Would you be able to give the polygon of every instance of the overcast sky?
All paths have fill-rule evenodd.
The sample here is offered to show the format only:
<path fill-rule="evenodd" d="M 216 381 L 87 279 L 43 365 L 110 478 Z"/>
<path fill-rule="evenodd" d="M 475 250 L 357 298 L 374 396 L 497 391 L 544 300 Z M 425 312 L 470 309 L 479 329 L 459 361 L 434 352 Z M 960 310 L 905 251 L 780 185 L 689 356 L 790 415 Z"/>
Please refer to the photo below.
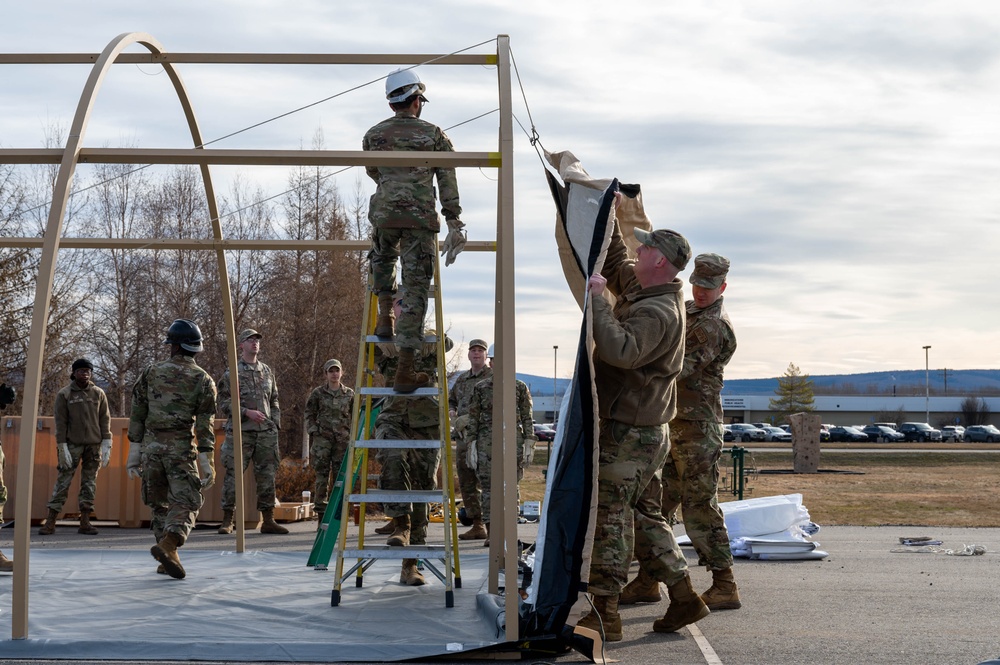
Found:
<path fill-rule="evenodd" d="M 646 209 L 655 226 L 679 230 L 697 252 L 719 252 L 733 261 L 725 301 L 740 343 L 726 376 L 744 378 L 779 376 L 792 361 L 809 374 L 924 368 L 924 345 L 930 345 L 930 368 L 996 368 L 1000 363 L 996 334 L 1000 321 L 993 252 L 1000 244 L 1000 5 L 988 2 L 800 2 L 538 2 L 425 0 L 419 3 L 231 0 L 159 3 L 32 1 L 6 5 L 0 28 L 0 52 L 99 52 L 120 32 L 148 32 L 170 52 L 451 53 L 488 41 L 471 52 L 495 52 L 495 36 L 508 33 L 528 108 L 514 79 L 514 114 L 527 127 L 529 109 L 545 149 L 574 151 L 592 175 L 641 184 Z M 559 345 L 559 377 L 567 376 L 579 326 L 579 311 L 561 275 L 553 237 L 554 209 L 536 152 L 519 129 L 515 143 L 517 370 L 551 376 L 554 345 Z M 189 65 L 180 68 L 206 139 L 219 137 L 383 77 L 392 67 Z M 185 147 L 191 142 L 167 77 L 152 66 L 121 65 L 107 77 L 87 131 L 87 146 Z M 0 66 L 0 146 L 39 147 L 47 126 L 69 126 L 90 66 L 73 65 Z M 318 128 L 328 149 L 356 150 L 367 127 L 389 115 L 381 81 L 213 145 L 220 148 L 308 149 Z M 428 87 L 424 118 L 447 129 L 458 151 L 496 150 L 497 114 L 461 124 L 498 106 L 494 68 L 429 66 L 418 70 Z M 445 316 L 457 341 L 493 336 L 493 255 L 467 253 L 444 272 Z M 494 238 L 497 172 L 461 169 L 458 175 L 470 240 Z M 271 195 L 285 190 L 285 169 L 243 169 Z M 352 192 L 359 168 L 337 176 L 342 193 Z M 234 170 L 217 169 L 221 193 Z"/>

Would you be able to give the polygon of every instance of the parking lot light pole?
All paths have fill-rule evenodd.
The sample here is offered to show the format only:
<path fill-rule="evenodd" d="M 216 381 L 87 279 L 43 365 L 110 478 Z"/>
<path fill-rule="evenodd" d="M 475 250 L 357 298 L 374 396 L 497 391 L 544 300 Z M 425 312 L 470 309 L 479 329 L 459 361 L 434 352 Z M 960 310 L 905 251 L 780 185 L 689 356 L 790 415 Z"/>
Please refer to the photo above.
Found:
<path fill-rule="evenodd" d="M 557 389 L 557 355 L 558 345 L 553 345 L 554 357 L 553 395 L 553 429 L 555 429 L 558 423 L 558 412 Z"/>
<path fill-rule="evenodd" d="M 929 425 L 929 354 L 930 344 L 922 347 L 925 351 L 925 413 L 926 421 Z"/>

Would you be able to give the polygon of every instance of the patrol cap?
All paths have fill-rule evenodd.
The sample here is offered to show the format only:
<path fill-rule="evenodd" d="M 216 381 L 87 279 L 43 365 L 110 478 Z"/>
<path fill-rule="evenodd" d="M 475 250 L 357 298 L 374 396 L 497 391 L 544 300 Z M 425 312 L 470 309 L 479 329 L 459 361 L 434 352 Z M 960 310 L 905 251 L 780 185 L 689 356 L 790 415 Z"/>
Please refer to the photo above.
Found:
<path fill-rule="evenodd" d="M 634 235 L 639 242 L 645 245 L 659 250 L 670 263 L 679 270 L 684 270 L 691 256 L 691 251 L 689 243 L 681 234 L 669 229 L 661 229 L 650 232 L 637 227 L 634 230 Z"/>
<path fill-rule="evenodd" d="M 481 348 L 484 350 L 488 349 L 489 345 L 482 339 L 476 338 L 469 341 L 469 349 L 477 347 Z"/>
<path fill-rule="evenodd" d="M 253 337 L 260 339 L 262 339 L 262 334 L 252 329 L 245 329 L 239 333 L 237 339 L 237 343 L 240 344 L 249 339 Z"/>
<path fill-rule="evenodd" d="M 330 359 L 325 362 L 323 367 L 325 372 L 329 371 L 333 367 L 340 369 L 342 369 L 342 365 L 340 361 L 336 359 Z"/>
<path fill-rule="evenodd" d="M 690 283 L 707 289 L 715 289 L 720 287 L 726 280 L 730 264 L 727 258 L 715 253 L 705 253 L 697 256 L 694 261 L 694 269 L 689 279 Z"/>
<path fill-rule="evenodd" d="M 86 358 L 80 358 L 75 361 L 72 365 L 71 373 L 79 369 L 84 368 L 88 369 L 92 371 L 94 367 L 91 361 Z"/>

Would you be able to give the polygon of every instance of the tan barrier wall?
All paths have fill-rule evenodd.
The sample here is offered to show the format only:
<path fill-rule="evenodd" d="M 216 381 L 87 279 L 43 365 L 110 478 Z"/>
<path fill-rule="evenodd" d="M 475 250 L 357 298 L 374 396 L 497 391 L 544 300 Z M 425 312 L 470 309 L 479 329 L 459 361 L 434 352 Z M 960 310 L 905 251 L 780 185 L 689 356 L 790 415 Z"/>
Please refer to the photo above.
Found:
<path fill-rule="evenodd" d="M 93 518 L 97 520 L 117 521 L 121 527 L 137 528 L 150 521 L 150 511 L 142 502 L 140 496 L 140 481 L 129 479 L 126 470 L 128 452 L 127 431 L 129 422 L 127 418 L 111 418 L 111 427 L 113 442 L 111 461 L 107 467 L 99 470 Z M 47 514 L 47 504 L 50 498 L 58 475 L 54 431 L 54 417 L 39 418 L 39 428 L 36 433 L 36 454 L 31 502 L 31 517 L 33 525 L 42 522 Z M 13 416 L 3 416 L 0 422 L 0 440 L 6 460 L 4 472 L 4 481 L 8 489 L 8 500 L 3 512 L 4 519 L 13 519 L 15 506 L 20 497 L 16 484 L 21 418 Z M 218 522 L 222 519 L 221 497 L 223 469 L 221 461 L 221 446 L 225 436 L 223 422 L 216 427 L 216 484 L 204 493 L 205 500 L 197 521 Z M 255 484 L 251 467 L 245 476 L 245 527 L 255 529 L 260 521 L 256 506 Z M 61 515 L 78 514 L 79 466 Z"/>

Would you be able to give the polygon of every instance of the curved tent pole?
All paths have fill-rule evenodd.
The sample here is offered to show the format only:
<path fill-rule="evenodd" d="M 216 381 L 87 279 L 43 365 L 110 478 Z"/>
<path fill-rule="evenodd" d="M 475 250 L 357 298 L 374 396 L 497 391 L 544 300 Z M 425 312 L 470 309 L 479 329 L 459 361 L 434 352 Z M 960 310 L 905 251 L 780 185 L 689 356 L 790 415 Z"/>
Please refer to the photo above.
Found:
<path fill-rule="evenodd" d="M 38 420 L 41 370 L 55 267 L 66 209 L 88 121 L 101 85 L 111 66 L 124 49 L 138 42 L 155 55 L 161 55 L 165 50 L 149 33 L 122 33 L 112 40 L 97 59 L 82 92 L 60 163 L 44 237 L 38 274 L 24 381 L 22 414 L 17 473 L 17 488 L 22 500 L 17 502 L 15 510 L 15 565 L 12 594 L 12 639 L 26 639 L 28 630 L 28 600 L 30 516 L 36 437 L 34 423 Z M 227 334 L 227 351 L 229 366 L 236 367 L 236 353 L 233 311 L 224 250 L 217 249 L 217 261 Z M 182 106 L 196 147 L 201 147 L 203 142 L 191 104 L 181 79 L 171 63 L 163 62 Z M 216 199 L 208 165 L 203 163 L 201 169 L 215 240 L 223 240 Z M 242 450 L 238 424 L 234 429 L 234 448 L 238 497 L 242 495 Z M 238 389 L 234 379 L 234 413 L 239 414 Z M 241 527 L 238 548 L 243 547 Z M 237 511 L 242 513 L 242 502 L 238 502 Z"/>

